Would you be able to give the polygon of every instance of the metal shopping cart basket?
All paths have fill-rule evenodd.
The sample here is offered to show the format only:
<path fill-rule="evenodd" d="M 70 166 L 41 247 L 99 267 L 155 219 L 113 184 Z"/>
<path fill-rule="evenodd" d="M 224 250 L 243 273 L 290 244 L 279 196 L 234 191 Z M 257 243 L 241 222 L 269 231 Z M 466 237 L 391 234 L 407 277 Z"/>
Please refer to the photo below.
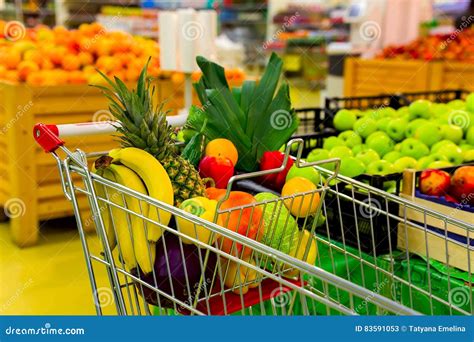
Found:
<path fill-rule="evenodd" d="M 410 261 L 411 254 L 397 250 L 397 242 L 388 234 L 390 249 L 384 256 L 364 252 L 359 248 L 346 244 L 344 235 L 349 219 L 341 209 L 349 201 L 352 205 L 352 219 L 357 227 L 358 218 L 369 219 L 369 235 L 379 228 L 373 222 L 385 219 L 389 232 L 393 229 L 404 230 L 408 227 L 421 230 L 427 237 L 426 224 L 409 222 L 405 214 L 408 209 L 421 212 L 425 217 L 439 215 L 435 212 L 415 206 L 410 202 L 337 174 L 339 160 L 328 160 L 323 163 L 335 163 L 334 172 L 301 161 L 301 143 L 294 162 L 301 167 L 316 167 L 323 175 L 321 185 L 316 190 L 296 195 L 276 198 L 235 208 L 225 209 L 221 205 L 236 182 L 263 175 L 259 172 L 231 177 L 225 196 L 219 202 L 218 213 L 228 218 L 235 214 L 240 223 L 245 214 L 250 224 L 263 224 L 263 219 L 254 223 L 257 211 L 272 208 L 272 216 L 276 221 L 285 204 L 301 203 L 298 199 L 310 198 L 312 203 L 319 197 L 316 215 L 300 215 L 296 223 L 300 231 L 308 230 L 317 243 L 318 256 L 315 266 L 304 261 L 310 252 L 308 243 L 300 256 L 273 248 L 225 227 L 226 222 L 212 223 L 103 178 L 89 170 L 87 160 L 105 154 L 100 152 L 88 153 L 67 150 L 62 138 L 72 135 L 99 134 L 110 133 L 115 129 L 112 124 L 103 122 L 72 125 L 47 125 L 39 124 L 34 127 L 34 137 L 40 145 L 56 159 L 65 195 L 73 206 L 91 285 L 97 314 L 143 315 L 309 315 L 348 314 L 403 314 L 434 313 L 437 305 L 445 305 L 451 314 L 472 314 L 472 293 L 470 261 L 465 304 L 454 303 L 451 295 L 439 294 L 431 285 L 433 281 L 420 285 L 399 264 L 399 260 Z M 144 230 L 150 223 L 158 226 L 165 232 L 156 244 L 156 256 L 153 271 L 146 275 L 138 269 L 128 269 L 124 263 L 120 244 L 112 251 L 103 221 L 106 210 L 111 215 L 111 208 L 125 212 L 128 217 L 140 217 Z M 158 221 L 153 222 L 142 213 L 135 212 L 111 199 L 112 193 L 122 196 L 132 196 L 150 207 L 188 221 L 197 229 L 204 229 L 217 238 L 213 243 L 204 243 L 195 238 L 183 234 L 171 223 L 165 226 Z M 78 196 L 87 197 L 99 241 L 83 232 L 84 220 Z M 245 256 L 223 248 L 217 241 L 224 241 L 249 251 Z M 472 225 L 445 216 L 445 222 L 469 231 L 473 229 Z M 98 282 L 98 273 L 106 273 L 108 299 L 102 298 L 104 289 Z M 285 161 L 281 167 L 265 173 L 280 172 L 288 161 L 291 145 L 302 141 L 295 140 L 288 142 Z M 341 229 L 342 239 L 333 239 L 329 230 Z M 388 210 L 390 202 L 396 203 L 400 209 L 396 214 Z M 329 232 L 325 235 L 315 235 L 317 225 Z M 315 219 L 320 214 L 327 218 L 322 226 Z M 429 301 L 420 306 L 416 296 L 422 296 Z M 472 253 L 469 246 L 465 251 L 469 261 Z M 106 190 L 99 195 L 96 190 L 98 186 Z M 446 250 L 451 239 L 445 235 Z M 357 228 L 349 234 L 360 234 Z M 285 228 L 291 226 L 286 218 Z"/>

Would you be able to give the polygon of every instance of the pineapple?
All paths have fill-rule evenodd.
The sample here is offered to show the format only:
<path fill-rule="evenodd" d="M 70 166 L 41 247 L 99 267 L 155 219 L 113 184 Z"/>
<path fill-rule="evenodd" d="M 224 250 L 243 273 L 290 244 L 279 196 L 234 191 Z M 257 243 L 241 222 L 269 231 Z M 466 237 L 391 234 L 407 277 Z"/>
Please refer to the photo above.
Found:
<path fill-rule="evenodd" d="M 152 102 L 154 88 L 147 76 L 148 62 L 141 72 L 136 90 L 129 90 L 119 78 L 115 77 L 114 81 L 101 73 L 111 87 L 95 86 L 101 89 L 106 97 L 110 100 L 109 109 L 114 118 L 122 123 L 117 128 L 121 134 L 120 138 L 122 146 L 140 148 L 150 153 L 161 162 L 171 180 L 174 192 L 175 205 L 178 206 L 186 199 L 198 196 L 205 196 L 205 186 L 197 171 L 189 161 L 177 154 L 176 147 L 174 143 L 172 127 L 168 125 L 166 118 L 167 113 L 163 109 L 163 103 L 154 109 Z"/>

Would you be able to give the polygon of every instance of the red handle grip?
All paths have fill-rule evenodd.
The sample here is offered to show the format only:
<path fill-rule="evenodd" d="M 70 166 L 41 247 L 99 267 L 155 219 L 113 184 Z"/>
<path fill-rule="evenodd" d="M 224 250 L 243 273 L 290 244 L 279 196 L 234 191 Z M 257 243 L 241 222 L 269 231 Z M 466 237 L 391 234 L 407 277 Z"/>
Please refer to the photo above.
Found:
<path fill-rule="evenodd" d="M 34 138 L 39 145 L 43 148 L 45 152 L 50 153 L 55 151 L 59 147 L 64 145 L 64 141 L 59 138 L 59 131 L 57 125 L 46 125 L 41 123 L 34 126 L 33 131 Z"/>

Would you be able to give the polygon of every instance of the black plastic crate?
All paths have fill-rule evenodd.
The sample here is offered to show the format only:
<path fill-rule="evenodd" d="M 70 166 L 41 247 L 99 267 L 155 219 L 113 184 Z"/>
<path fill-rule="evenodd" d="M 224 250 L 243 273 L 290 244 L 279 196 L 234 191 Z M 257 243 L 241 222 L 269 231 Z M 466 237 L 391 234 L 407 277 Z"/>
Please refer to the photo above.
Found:
<path fill-rule="evenodd" d="M 417 100 L 424 99 L 429 100 L 436 103 L 447 103 L 454 100 L 461 99 L 465 99 L 470 92 L 463 90 L 441 90 L 439 91 L 416 92 L 410 93 L 403 93 L 401 96 L 401 100 L 404 105 L 408 105 L 413 102 Z"/>
<path fill-rule="evenodd" d="M 305 134 L 318 132 L 322 131 L 325 127 L 325 123 L 328 117 L 328 116 L 324 108 L 314 107 L 309 108 L 304 108 L 296 109 L 295 111 L 299 119 L 299 125 L 296 134 Z"/>

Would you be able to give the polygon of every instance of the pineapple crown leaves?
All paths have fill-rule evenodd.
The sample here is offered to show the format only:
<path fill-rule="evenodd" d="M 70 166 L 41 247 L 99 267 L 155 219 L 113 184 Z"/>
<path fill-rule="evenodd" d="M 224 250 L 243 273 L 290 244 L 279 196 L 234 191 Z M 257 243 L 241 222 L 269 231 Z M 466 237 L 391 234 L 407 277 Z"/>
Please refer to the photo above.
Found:
<path fill-rule="evenodd" d="M 122 146 L 131 146 L 143 149 L 151 153 L 156 156 L 161 152 L 160 158 L 164 158 L 170 152 L 174 152 L 174 146 L 172 145 L 171 128 L 168 124 L 166 118 L 168 111 L 163 110 L 164 102 L 153 108 L 152 99 L 154 95 L 155 88 L 152 84 L 151 79 L 147 74 L 147 71 L 150 60 L 149 58 L 139 76 L 136 89 L 129 90 L 124 82 L 117 77 L 112 79 L 99 70 L 97 70 L 105 80 L 109 86 L 97 85 L 92 85 L 101 90 L 104 95 L 109 101 L 109 110 L 115 119 L 121 123 L 121 125 L 116 125 L 117 130 L 120 134 L 119 139 L 121 142 Z"/>

